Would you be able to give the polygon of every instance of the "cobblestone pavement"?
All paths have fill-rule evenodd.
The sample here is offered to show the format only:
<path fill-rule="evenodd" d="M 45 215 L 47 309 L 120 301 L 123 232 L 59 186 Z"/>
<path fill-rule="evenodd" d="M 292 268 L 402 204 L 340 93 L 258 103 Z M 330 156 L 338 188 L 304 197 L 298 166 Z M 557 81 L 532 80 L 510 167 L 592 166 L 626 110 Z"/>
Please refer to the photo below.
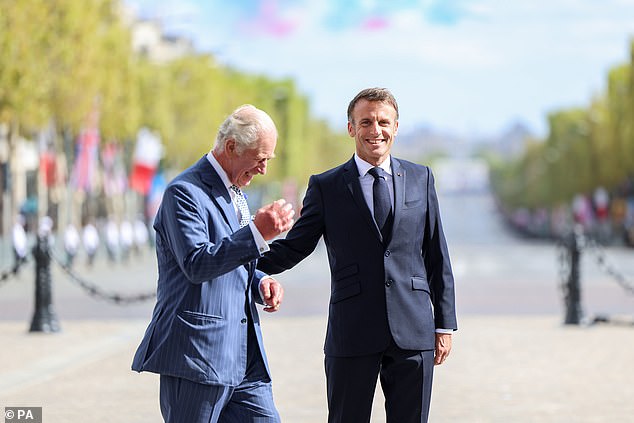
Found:
<path fill-rule="evenodd" d="M 626 325 L 562 326 L 558 316 L 462 316 L 460 330 L 454 337 L 454 350 L 448 362 L 436 370 L 431 422 L 517 422 L 631 423 L 634 413 L 634 364 L 631 357 L 634 346 L 634 327 Z M 132 355 L 146 325 L 145 320 L 74 320 L 65 323 L 63 331 L 55 334 L 29 333 L 23 322 L 0 322 L 0 408 L 14 406 L 42 406 L 45 423 L 128 421 L 140 423 L 161 422 L 158 404 L 158 376 L 151 374 L 140 374 L 130 371 Z M 313 316 L 285 317 L 263 315 L 263 329 L 274 380 L 275 399 L 284 422 L 297 423 L 326 422 L 326 411 L 322 346 L 326 318 Z M 380 389 L 375 400 L 372 423 L 384 422 Z"/>

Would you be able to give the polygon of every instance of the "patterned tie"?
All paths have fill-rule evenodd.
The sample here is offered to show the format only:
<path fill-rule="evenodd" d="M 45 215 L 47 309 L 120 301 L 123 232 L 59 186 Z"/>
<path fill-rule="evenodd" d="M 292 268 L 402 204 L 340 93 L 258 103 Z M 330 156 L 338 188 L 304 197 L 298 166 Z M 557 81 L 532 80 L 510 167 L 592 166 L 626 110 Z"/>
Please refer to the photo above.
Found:
<path fill-rule="evenodd" d="M 230 189 L 235 193 L 234 200 L 238 208 L 239 214 L 239 223 L 241 228 L 248 225 L 251 219 L 251 217 L 246 199 L 243 193 L 239 187 L 235 185 L 231 185 Z"/>
<path fill-rule="evenodd" d="M 373 197 L 374 217 L 378 227 L 382 235 L 383 241 L 387 240 L 391 231 L 391 211 L 392 207 L 385 172 L 381 167 L 374 167 L 367 172 L 375 178 L 373 185 Z"/>

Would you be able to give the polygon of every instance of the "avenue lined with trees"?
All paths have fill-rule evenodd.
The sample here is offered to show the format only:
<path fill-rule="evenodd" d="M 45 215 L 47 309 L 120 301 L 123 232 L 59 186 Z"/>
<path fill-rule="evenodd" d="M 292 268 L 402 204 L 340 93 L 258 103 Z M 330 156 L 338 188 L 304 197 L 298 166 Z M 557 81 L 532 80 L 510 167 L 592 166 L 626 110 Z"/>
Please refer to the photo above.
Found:
<path fill-rule="evenodd" d="M 527 142 L 525 152 L 513 161 L 499 162 L 492 160 L 491 185 L 500 205 L 512 224 L 532 235 L 543 236 L 558 236 L 563 233 L 565 220 L 580 222 L 589 232 L 601 232 L 600 225 L 612 226 L 608 230 L 619 236 L 624 234 L 627 244 L 634 241 L 634 41 L 630 48 L 630 61 L 609 71 L 605 92 L 599 93 L 591 100 L 589 106 L 555 111 L 548 116 L 548 134 L 545 140 L 536 139 Z"/>
<path fill-rule="evenodd" d="M 45 214 L 65 196 L 49 194 L 67 189 L 73 165 L 78 156 L 76 141 L 84 128 L 94 126 L 100 136 L 100 148 L 112 143 L 120 149 L 127 169 L 132 166 L 130 157 L 138 131 L 145 127 L 157 134 L 163 145 L 162 168 L 179 170 L 189 165 L 210 149 L 219 125 L 227 114 L 240 104 L 252 103 L 267 111 L 278 124 L 279 140 L 275 162 L 264 182 L 277 181 L 304 182 L 310 174 L 339 162 L 351 153 L 344 131 L 333 132 L 325 121 L 312 117 L 309 101 L 298 89 L 292 79 L 272 79 L 265 76 L 248 74 L 219 64 L 212 55 L 193 53 L 158 64 L 132 48 L 131 33 L 118 0 L 75 1 L 71 0 L 0 0 L 0 120 L 5 140 L 1 186 L 10 191 L 12 160 L 17 160 L 15 146 L 19 138 L 36 139 L 46 130 L 53 136 L 45 143 L 40 142 L 39 153 L 52 155 L 55 177 L 48 184 L 48 207 L 40 206 L 39 214 Z M 4 212 L 16 213 L 19 206 L 9 195 L 8 204 L 1 204 Z M 103 194 L 99 183 L 93 192 L 83 192 L 83 201 Z M 83 211 L 80 220 L 93 218 Z"/>

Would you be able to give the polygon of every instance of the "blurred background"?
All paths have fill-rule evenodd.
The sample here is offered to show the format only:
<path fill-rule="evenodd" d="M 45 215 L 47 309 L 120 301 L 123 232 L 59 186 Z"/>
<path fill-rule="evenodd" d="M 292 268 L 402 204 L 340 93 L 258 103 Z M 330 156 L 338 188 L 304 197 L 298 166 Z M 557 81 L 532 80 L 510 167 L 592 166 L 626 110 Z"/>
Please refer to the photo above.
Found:
<path fill-rule="evenodd" d="M 344 161 L 354 150 L 346 131 L 346 104 L 362 88 L 379 85 L 392 89 L 401 107 L 400 133 L 394 148 L 396 155 L 433 166 L 440 191 L 451 194 L 489 193 L 495 205 L 490 211 L 513 230 L 530 237 L 553 239 L 564 234 L 575 220 L 605 244 L 634 245 L 634 80 L 631 37 L 634 30 L 634 2 L 628 0 L 547 2 L 541 0 L 524 5 L 491 0 L 308 1 L 266 0 L 223 1 L 74 0 L 0 0 L 0 217 L 0 235 L 6 240 L 17 221 L 30 233 L 44 215 L 52 219 L 54 232 L 62 233 L 70 224 L 80 231 L 89 223 L 104 232 L 108 219 L 118 223 L 140 220 L 149 228 L 166 181 L 210 149 L 219 123 L 237 104 L 252 103 L 270 113 L 279 127 L 280 139 L 275 160 L 267 177 L 257 178 L 250 192 L 252 207 L 281 195 L 298 205 L 308 176 Z"/>
<path fill-rule="evenodd" d="M 528 2 L 483 0 L 0 0 L 0 344 L 13 346 L 0 351 L 0 400 L 6 404 L 42 405 L 53 421 L 112 421 L 112 410 L 124 409 L 138 422 L 158 421 L 157 384 L 129 371 L 129 362 L 153 309 L 157 275 L 151 225 L 167 181 L 208 152 L 223 118 L 240 104 L 251 103 L 268 112 L 277 124 L 280 139 L 267 175 L 256 178 L 247 190 L 251 209 L 282 196 L 299 208 L 309 176 L 349 160 L 355 148 L 345 129 L 347 103 L 364 87 L 388 87 L 400 105 L 399 133 L 392 150 L 395 156 L 431 166 L 434 173 L 455 276 L 459 323 L 452 360 L 439 371 L 436 414 L 454 413 L 440 422 L 631 421 L 634 369 L 631 362 L 634 291 L 634 0 L 535 0 Z M 324 421 L 325 407 L 321 346 L 330 292 L 327 256 L 322 244 L 312 256 L 278 278 L 285 286 L 285 303 L 279 313 L 262 316 L 281 414 L 291 421 Z M 27 336 L 24 331 L 42 309 L 65 330 L 57 337 Z M 36 299 L 30 255 L 39 230 L 54 236 L 53 255 L 35 259 Z M 381 401 L 375 401 L 374 422 L 382 422 Z M 599 322 L 626 323 L 598 330 Z M 49 282 L 47 290 L 37 291 L 42 278 Z M 38 300 L 43 291 L 50 303 Z"/>

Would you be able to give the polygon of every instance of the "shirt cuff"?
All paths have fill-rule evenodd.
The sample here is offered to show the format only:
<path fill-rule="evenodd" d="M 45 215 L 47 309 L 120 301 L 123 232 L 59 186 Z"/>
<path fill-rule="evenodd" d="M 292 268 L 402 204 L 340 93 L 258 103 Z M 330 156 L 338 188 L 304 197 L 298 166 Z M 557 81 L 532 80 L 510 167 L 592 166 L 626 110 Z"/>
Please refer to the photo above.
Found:
<path fill-rule="evenodd" d="M 446 334 L 451 334 L 453 333 L 453 329 L 446 329 L 438 328 L 434 331 L 437 333 Z"/>
<path fill-rule="evenodd" d="M 268 243 L 264 239 L 258 230 L 253 221 L 249 222 L 249 228 L 250 228 L 254 238 L 257 247 L 260 254 L 262 254 L 270 250 Z"/>

